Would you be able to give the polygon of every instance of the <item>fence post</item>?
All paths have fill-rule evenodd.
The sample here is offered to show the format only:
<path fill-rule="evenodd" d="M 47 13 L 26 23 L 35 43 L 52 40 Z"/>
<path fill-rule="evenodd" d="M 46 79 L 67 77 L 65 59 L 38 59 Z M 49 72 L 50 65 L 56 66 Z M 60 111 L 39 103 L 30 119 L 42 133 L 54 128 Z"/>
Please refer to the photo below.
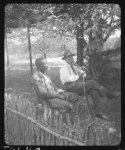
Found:
<path fill-rule="evenodd" d="M 30 66 L 31 76 L 33 74 L 33 70 L 32 61 L 32 55 L 31 46 L 30 33 L 30 25 L 28 23 L 27 28 L 28 41 L 29 55 L 30 62 Z"/>

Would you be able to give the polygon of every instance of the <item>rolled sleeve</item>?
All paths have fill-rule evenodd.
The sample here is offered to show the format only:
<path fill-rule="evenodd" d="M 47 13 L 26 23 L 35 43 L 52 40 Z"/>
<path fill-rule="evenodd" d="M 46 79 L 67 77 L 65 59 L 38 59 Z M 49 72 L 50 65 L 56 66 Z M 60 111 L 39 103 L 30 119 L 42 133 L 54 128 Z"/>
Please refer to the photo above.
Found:
<path fill-rule="evenodd" d="M 69 79 L 68 81 L 71 82 L 75 81 L 80 77 L 77 75 L 73 76 L 69 76 L 68 80 Z"/>

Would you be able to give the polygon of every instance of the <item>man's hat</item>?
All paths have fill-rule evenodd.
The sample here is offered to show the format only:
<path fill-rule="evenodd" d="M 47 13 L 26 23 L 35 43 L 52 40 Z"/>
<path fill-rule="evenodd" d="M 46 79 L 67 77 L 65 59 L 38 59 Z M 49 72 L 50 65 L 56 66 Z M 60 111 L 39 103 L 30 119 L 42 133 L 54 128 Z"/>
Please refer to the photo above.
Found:
<path fill-rule="evenodd" d="M 76 54 L 74 54 L 69 50 L 68 50 L 64 52 L 64 56 L 61 58 L 64 60 L 68 57 L 74 56 Z"/>

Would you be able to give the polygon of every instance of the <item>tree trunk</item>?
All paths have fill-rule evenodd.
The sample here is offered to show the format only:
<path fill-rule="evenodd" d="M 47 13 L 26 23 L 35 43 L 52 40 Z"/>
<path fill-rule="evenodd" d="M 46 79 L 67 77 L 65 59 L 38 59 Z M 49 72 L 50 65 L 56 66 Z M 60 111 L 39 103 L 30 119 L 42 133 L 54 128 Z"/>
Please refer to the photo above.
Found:
<path fill-rule="evenodd" d="M 45 33 L 43 31 L 43 52 L 45 52 Z"/>
<path fill-rule="evenodd" d="M 28 24 L 27 28 L 28 40 L 29 54 L 30 64 L 30 68 L 31 74 L 33 74 L 33 70 L 32 61 L 32 54 L 31 47 L 30 34 L 30 26 Z"/>
<path fill-rule="evenodd" d="M 7 63 L 7 71 L 9 68 L 9 54 L 8 50 L 7 37 L 7 32 L 5 32 L 5 47 L 6 51 Z"/>
<path fill-rule="evenodd" d="M 101 22 L 97 27 L 98 29 L 97 33 L 97 37 L 98 39 L 102 39 L 102 27 L 100 26 Z"/>
<path fill-rule="evenodd" d="M 92 30 L 91 28 L 89 35 L 89 42 L 93 41 L 92 40 Z"/>
<path fill-rule="evenodd" d="M 79 66 L 82 66 L 83 64 L 83 50 L 84 36 L 84 32 L 83 34 L 84 29 L 83 26 L 84 28 L 84 23 L 81 23 L 80 26 L 77 26 L 76 38 L 77 42 L 77 62 Z"/>

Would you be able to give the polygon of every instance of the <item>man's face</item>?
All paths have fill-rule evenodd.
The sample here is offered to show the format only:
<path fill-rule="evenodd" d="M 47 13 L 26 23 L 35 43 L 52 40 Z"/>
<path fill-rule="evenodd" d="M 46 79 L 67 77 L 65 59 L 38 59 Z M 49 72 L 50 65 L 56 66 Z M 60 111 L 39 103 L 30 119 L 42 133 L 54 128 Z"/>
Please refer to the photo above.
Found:
<path fill-rule="evenodd" d="M 47 72 L 48 68 L 49 67 L 45 64 L 47 63 L 42 63 L 38 68 L 40 71 L 44 73 Z"/>
<path fill-rule="evenodd" d="M 65 60 L 68 64 L 72 64 L 74 61 L 73 56 L 70 56 L 65 59 Z"/>

